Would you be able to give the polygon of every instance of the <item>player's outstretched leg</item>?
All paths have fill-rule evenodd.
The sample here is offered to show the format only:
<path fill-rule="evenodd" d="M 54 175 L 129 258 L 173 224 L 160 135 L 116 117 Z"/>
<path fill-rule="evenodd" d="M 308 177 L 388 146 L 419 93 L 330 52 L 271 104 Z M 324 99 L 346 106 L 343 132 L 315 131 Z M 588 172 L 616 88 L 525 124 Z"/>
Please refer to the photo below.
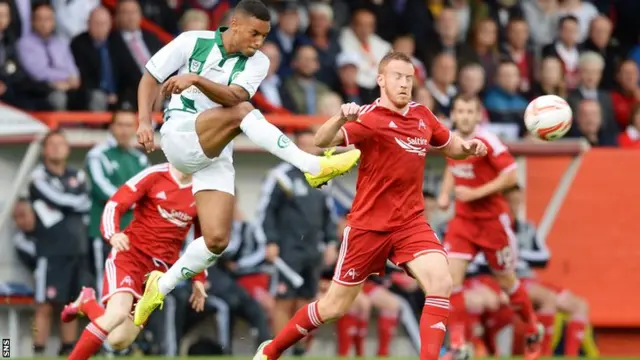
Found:
<path fill-rule="evenodd" d="M 394 294 L 386 288 L 381 286 L 378 286 L 368 294 L 374 308 L 378 310 L 379 315 L 377 327 L 378 329 L 378 346 L 377 357 L 388 357 L 390 354 L 390 348 L 396 331 L 400 309 L 400 302 L 397 295 Z"/>
<path fill-rule="evenodd" d="M 555 318 L 557 311 L 557 296 L 556 292 L 546 287 L 535 281 L 522 280 L 526 282 L 526 289 L 532 302 L 538 307 L 538 320 L 545 330 L 541 344 L 541 355 L 546 356 L 552 356 L 552 343 L 551 345 L 555 324 Z"/>
<path fill-rule="evenodd" d="M 319 327 L 324 323 L 338 319 L 346 313 L 351 306 L 361 290 L 362 285 L 348 286 L 342 285 L 332 282 L 326 294 L 317 301 L 315 301 L 299 309 L 293 317 L 288 323 L 276 336 L 273 340 L 260 346 L 253 360 L 274 360 L 279 358 L 283 352 L 305 337 L 311 332 Z"/>
<path fill-rule="evenodd" d="M 583 343 L 586 330 L 588 326 L 589 310 L 586 300 L 566 290 L 563 290 L 557 296 L 557 304 L 559 309 L 571 315 L 567 327 L 567 340 L 565 344 L 565 356 L 570 356 L 575 357 L 580 356 L 580 352 Z"/>
<path fill-rule="evenodd" d="M 116 350 L 126 349 L 135 339 L 140 329 L 134 326 L 129 318 L 129 314 L 133 301 L 133 296 L 128 293 L 117 293 L 111 297 L 106 310 L 97 302 L 94 289 L 84 288 L 76 301 L 66 306 L 63 311 L 61 317 L 64 322 L 72 321 L 78 316 L 87 316 L 91 322 L 86 326 L 68 359 L 73 360 L 84 360 L 88 359 L 98 352 L 105 340 Z"/>
<path fill-rule="evenodd" d="M 310 154 L 301 150 L 275 126 L 267 121 L 260 111 L 255 109 L 250 103 L 246 102 L 230 108 L 215 108 L 205 111 L 199 115 L 196 121 L 196 131 L 205 154 L 212 158 L 220 155 L 225 146 L 242 131 L 251 140 L 257 145 L 308 174 L 307 179 L 312 186 L 317 187 L 350 170 L 358 162 L 360 155 L 360 150 L 349 151 L 342 154 L 322 157 Z"/>
<path fill-rule="evenodd" d="M 544 330 L 538 323 L 537 317 L 531 301 L 524 286 L 517 277 L 514 271 L 508 270 L 494 273 L 502 289 L 509 295 L 510 302 L 519 315 L 527 325 L 526 336 L 525 359 L 530 360 L 539 358 L 542 351 L 541 346 Z"/>
<path fill-rule="evenodd" d="M 134 311 L 134 324 L 139 326 L 145 323 L 153 311 L 162 305 L 165 296 L 171 292 L 181 281 L 188 279 L 205 270 L 214 263 L 227 246 L 232 224 L 235 205 L 235 196 L 228 192 L 211 190 L 203 190 L 195 193 L 195 197 L 199 223 L 202 235 L 189 244 L 180 258 L 164 274 L 158 271 L 154 271 L 150 273 L 146 282 L 144 294 L 139 300 Z M 233 184 L 229 184 L 229 191 L 233 192 Z"/>
<path fill-rule="evenodd" d="M 448 320 L 450 313 L 450 303 L 449 299 L 452 285 L 452 280 L 446 255 L 442 252 L 436 251 L 421 255 L 405 264 L 418 281 L 427 294 L 420 322 L 421 341 L 420 360 L 436 360 L 438 359 L 447 329 Z"/>
<path fill-rule="evenodd" d="M 463 285 L 466 271 L 469 261 L 461 258 L 449 258 L 449 269 L 452 280 L 452 289 L 450 297 L 451 309 L 451 313 L 449 319 L 448 326 L 450 333 L 450 345 L 452 353 L 452 357 L 459 360 L 469 358 L 469 350 L 466 345 L 466 337 L 468 317 L 468 313 L 466 309 Z"/>

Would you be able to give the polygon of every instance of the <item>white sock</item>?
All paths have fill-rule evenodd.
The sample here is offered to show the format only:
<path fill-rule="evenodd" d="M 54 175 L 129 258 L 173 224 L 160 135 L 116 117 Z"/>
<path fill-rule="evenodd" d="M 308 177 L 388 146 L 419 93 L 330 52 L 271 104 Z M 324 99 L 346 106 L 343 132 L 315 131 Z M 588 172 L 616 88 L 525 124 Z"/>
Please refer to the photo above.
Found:
<path fill-rule="evenodd" d="M 319 157 L 302 151 L 275 126 L 267 121 L 259 110 L 252 110 L 241 122 L 240 127 L 246 136 L 259 146 L 285 161 L 293 165 L 302 171 L 313 174 L 318 174 L 321 170 Z"/>
<path fill-rule="evenodd" d="M 163 295 L 167 295 L 175 288 L 177 284 L 196 275 L 215 263 L 219 255 L 212 253 L 207 247 L 202 236 L 189 243 L 183 254 L 176 262 L 166 273 L 162 275 L 158 281 L 158 286 L 160 291 Z"/>

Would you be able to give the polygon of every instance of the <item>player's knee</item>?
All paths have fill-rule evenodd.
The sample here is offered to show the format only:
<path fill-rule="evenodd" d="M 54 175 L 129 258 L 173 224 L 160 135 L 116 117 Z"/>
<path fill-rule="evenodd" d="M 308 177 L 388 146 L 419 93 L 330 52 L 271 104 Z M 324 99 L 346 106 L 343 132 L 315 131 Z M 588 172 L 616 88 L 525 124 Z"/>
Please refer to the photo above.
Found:
<path fill-rule="evenodd" d="M 115 328 L 124 322 L 129 318 L 129 311 L 122 309 L 108 309 L 107 312 L 103 318 L 103 326 L 109 328 Z"/>
<path fill-rule="evenodd" d="M 228 235 L 221 231 L 215 230 L 211 230 L 213 231 L 203 232 L 204 241 L 207 247 L 212 253 L 217 254 L 221 254 L 226 248 L 228 244 Z"/>
<path fill-rule="evenodd" d="M 589 306 L 587 302 L 584 298 L 579 297 L 575 297 L 575 308 L 573 311 L 574 314 L 579 315 L 587 316 L 589 313 Z"/>
<path fill-rule="evenodd" d="M 113 349 L 117 351 L 126 349 L 134 342 L 135 336 L 124 331 L 112 331 L 108 336 L 107 340 L 109 344 Z"/>
<path fill-rule="evenodd" d="M 429 285 L 426 293 L 438 296 L 450 296 L 453 285 L 453 280 L 451 274 L 447 271 L 445 272 L 440 272 L 433 274 L 429 275 Z"/>
<path fill-rule="evenodd" d="M 327 295 L 322 298 L 317 302 L 318 311 L 324 323 L 335 320 L 343 316 L 349 310 L 353 303 L 353 298 L 342 296 L 332 296 L 332 292 L 328 292 Z"/>

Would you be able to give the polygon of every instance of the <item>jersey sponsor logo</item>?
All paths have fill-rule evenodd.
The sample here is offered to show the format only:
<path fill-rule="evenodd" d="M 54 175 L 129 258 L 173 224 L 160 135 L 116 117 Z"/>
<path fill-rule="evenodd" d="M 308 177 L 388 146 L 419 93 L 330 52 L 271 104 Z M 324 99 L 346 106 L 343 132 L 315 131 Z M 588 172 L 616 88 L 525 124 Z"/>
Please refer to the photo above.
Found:
<path fill-rule="evenodd" d="M 182 212 L 174 210 L 167 210 L 158 205 L 157 209 L 161 217 L 179 227 L 185 227 L 190 226 L 190 224 L 192 217 Z"/>
<path fill-rule="evenodd" d="M 451 167 L 451 171 L 454 177 L 465 179 L 474 179 L 475 177 L 474 169 L 473 164 L 469 163 L 465 163 L 461 164 L 456 164 L 452 166 Z"/>
<path fill-rule="evenodd" d="M 409 137 L 405 139 L 407 140 L 402 140 L 398 138 L 395 138 L 396 143 L 407 152 L 416 154 L 423 157 L 426 156 L 426 150 L 425 146 L 428 145 L 428 140 L 424 138 L 413 137 L 413 138 Z"/>
<path fill-rule="evenodd" d="M 291 144 L 291 140 L 287 137 L 284 135 L 280 135 L 280 136 L 277 141 L 277 145 L 278 147 L 283 149 L 287 147 Z"/>

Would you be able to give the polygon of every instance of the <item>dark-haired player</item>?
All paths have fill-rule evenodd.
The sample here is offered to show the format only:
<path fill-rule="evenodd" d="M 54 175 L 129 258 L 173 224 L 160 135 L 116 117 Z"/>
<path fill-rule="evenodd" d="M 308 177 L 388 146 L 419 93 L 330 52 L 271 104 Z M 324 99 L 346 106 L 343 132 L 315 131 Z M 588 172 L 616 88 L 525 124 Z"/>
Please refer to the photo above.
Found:
<path fill-rule="evenodd" d="M 435 147 L 448 156 L 459 158 L 486 154 L 485 144 L 478 140 L 467 141 L 450 133 L 425 106 L 410 101 L 415 70 L 409 57 L 402 53 L 389 53 L 380 61 L 377 82 L 381 89 L 381 97 L 373 103 L 361 107 L 353 103 L 342 105 L 340 113 L 328 120 L 318 131 L 315 138 L 317 146 L 355 145 L 363 154 L 357 181 L 356 194 L 344 233 L 339 256 L 332 283 L 324 297 L 301 308 L 272 341 L 262 345 L 255 356 L 255 360 L 270 360 L 279 358 L 284 351 L 322 324 L 339 318 L 348 310 L 369 276 L 384 273 L 387 259 L 411 273 L 427 293 L 420 322 L 421 342 L 420 360 L 437 360 L 446 333 L 451 285 L 446 253 L 434 232 L 423 217 L 424 205 L 422 193 L 426 154 Z"/>
<path fill-rule="evenodd" d="M 537 318 L 524 286 L 519 282 L 515 272 L 517 253 L 517 241 L 511 227 L 511 220 L 508 207 L 502 192 L 516 184 L 516 163 L 505 145 L 493 134 L 479 127 L 481 116 L 481 104 L 477 98 L 465 98 L 459 97 L 453 100 L 451 115 L 456 131 L 462 138 L 479 140 L 486 146 L 488 153 L 486 157 L 456 160 L 448 159 L 438 202 L 442 208 L 449 208 L 449 194 L 455 193 L 455 215 L 448 225 L 444 241 L 449 257 L 449 265 L 453 283 L 451 298 L 452 313 L 450 318 L 451 344 L 454 358 L 465 358 L 469 355 L 465 345 L 465 325 L 467 320 L 463 290 L 463 283 L 468 265 L 478 252 L 482 252 L 502 289 L 509 295 L 511 303 L 527 325 L 527 342 L 525 357 L 529 359 L 538 357 L 540 352 L 540 336 Z"/>
<path fill-rule="evenodd" d="M 269 59 L 260 50 L 270 29 L 269 9 L 260 0 L 242 0 L 234 9 L 229 28 L 222 27 L 215 31 L 190 31 L 182 33 L 153 56 L 148 62 L 138 90 L 139 114 L 138 140 L 148 152 L 153 150 L 154 135 L 151 123 L 151 112 L 161 82 L 163 95 L 171 95 L 161 133 L 161 147 L 169 162 L 183 173 L 193 174 L 193 187 L 203 236 L 193 241 L 176 264 L 165 273 L 155 271 L 150 274 L 144 294 L 135 311 L 134 320 L 137 325 L 143 324 L 154 310 L 163 303 L 164 298 L 180 281 L 212 265 L 227 246 L 233 218 L 235 172 L 232 161 L 233 139 L 242 132 L 256 144 L 302 170 L 311 186 L 317 187 L 344 173 L 354 166 L 361 154 L 357 149 L 338 155 L 322 157 L 303 152 L 248 102 L 266 76 L 269 66 Z M 178 75 L 168 79 L 177 70 Z"/>

